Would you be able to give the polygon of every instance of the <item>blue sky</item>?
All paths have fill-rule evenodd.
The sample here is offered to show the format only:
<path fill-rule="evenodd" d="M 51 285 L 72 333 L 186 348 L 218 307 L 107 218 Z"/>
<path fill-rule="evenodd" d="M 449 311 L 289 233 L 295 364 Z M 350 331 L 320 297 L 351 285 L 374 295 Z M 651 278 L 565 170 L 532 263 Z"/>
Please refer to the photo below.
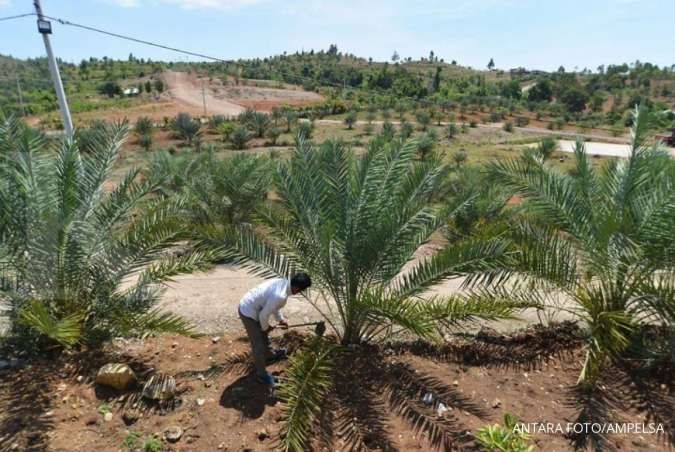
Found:
<path fill-rule="evenodd" d="M 675 40 L 673 36 L 674 0 L 397 0 L 42 0 L 44 13 L 80 23 L 227 59 L 262 57 L 289 51 L 327 48 L 333 42 L 342 50 L 377 60 L 388 60 L 395 50 L 403 57 L 425 57 L 432 49 L 440 57 L 483 69 L 492 56 L 498 68 L 524 67 L 554 70 L 561 64 L 570 69 L 588 67 L 594 69 L 600 64 L 631 62 L 637 59 L 670 66 L 675 63 Z M 186 59 L 174 53 L 112 38 L 54 23 L 53 46 L 57 55 L 68 61 L 77 61 L 88 56 L 126 58 L 130 52 L 139 57 L 168 60 Z M 45 53 L 33 17 L 0 22 L 0 53 L 21 57 L 34 57 Z M 32 0 L 0 0 L 0 17 L 31 12 Z"/>

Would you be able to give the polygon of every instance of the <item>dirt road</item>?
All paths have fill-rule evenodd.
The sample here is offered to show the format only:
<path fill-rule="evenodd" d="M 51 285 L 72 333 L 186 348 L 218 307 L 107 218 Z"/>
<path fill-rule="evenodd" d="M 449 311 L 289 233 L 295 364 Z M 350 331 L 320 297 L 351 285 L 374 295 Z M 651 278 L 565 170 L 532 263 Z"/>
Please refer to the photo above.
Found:
<path fill-rule="evenodd" d="M 274 107 L 283 105 L 296 106 L 308 105 L 322 101 L 323 97 L 317 93 L 306 91 L 291 85 L 281 85 L 281 87 L 274 87 L 258 86 L 259 82 L 251 81 L 252 85 L 241 84 L 237 85 L 226 83 L 219 79 L 202 77 L 184 72 L 165 71 L 163 75 L 168 87 L 168 92 L 172 99 L 176 102 L 204 114 L 204 102 L 206 106 L 206 115 L 219 114 L 229 116 L 235 116 L 248 108 L 260 111 L 269 111 Z"/>
<path fill-rule="evenodd" d="M 204 83 L 204 97 L 202 95 L 202 85 L 196 77 L 184 72 L 166 71 L 163 76 L 168 86 L 168 92 L 175 101 L 182 103 L 194 108 L 202 109 L 203 114 L 204 98 L 206 98 L 206 115 L 220 114 L 230 116 L 235 116 L 246 109 L 245 108 L 226 99 L 215 97 L 210 86 Z"/>

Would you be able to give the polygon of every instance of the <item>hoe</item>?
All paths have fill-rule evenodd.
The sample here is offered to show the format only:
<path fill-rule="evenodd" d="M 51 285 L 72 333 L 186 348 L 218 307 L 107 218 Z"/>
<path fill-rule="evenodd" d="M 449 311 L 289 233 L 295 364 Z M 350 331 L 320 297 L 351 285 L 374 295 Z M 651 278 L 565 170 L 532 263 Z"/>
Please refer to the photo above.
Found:
<path fill-rule="evenodd" d="M 318 336 L 323 336 L 326 330 L 325 322 L 323 321 L 319 321 L 317 322 L 309 322 L 291 325 L 288 326 L 288 328 L 292 328 L 308 326 L 315 326 L 314 331 L 314 333 Z"/>

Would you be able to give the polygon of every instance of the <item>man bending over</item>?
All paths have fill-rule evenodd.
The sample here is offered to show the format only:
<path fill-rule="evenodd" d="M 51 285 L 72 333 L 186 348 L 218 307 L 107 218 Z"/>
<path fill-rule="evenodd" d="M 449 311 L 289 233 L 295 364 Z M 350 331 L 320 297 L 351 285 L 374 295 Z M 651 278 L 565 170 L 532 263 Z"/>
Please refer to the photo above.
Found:
<path fill-rule="evenodd" d="M 297 294 L 311 286 L 311 279 L 306 273 L 296 273 L 290 280 L 283 278 L 272 279 L 257 286 L 245 294 L 239 304 L 238 312 L 250 340 L 258 379 L 262 384 L 274 385 L 275 381 L 274 377 L 266 371 L 266 365 L 279 359 L 285 357 L 285 350 L 279 350 L 274 353 L 270 350 L 268 333 L 275 327 L 270 325 L 269 318 L 273 315 L 280 328 L 285 329 L 289 326 L 280 310 L 286 305 L 288 296 Z"/>

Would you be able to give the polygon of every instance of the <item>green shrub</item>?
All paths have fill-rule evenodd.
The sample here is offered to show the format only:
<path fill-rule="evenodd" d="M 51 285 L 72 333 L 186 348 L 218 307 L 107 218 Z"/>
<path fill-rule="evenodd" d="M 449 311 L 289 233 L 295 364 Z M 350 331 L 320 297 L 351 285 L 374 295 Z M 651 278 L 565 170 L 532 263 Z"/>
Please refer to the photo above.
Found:
<path fill-rule="evenodd" d="M 391 122 L 387 121 L 385 121 L 382 126 L 382 128 L 380 134 L 386 141 L 391 141 L 394 137 L 396 133 L 395 127 L 394 126 Z"/>
<path fill-rule="evenodd" d="M 409 138 L 412 134 L 414 130 L 413 126 L 408 122 L 405 121 L 400 124 L 399 134 L 401 138 L 401 139 L 405 140 Z"/>
<path fill-rule="evenodd" d="M 517 117 L 516 118 L 516 126 L 520 127 L 524 127 L 528 125 L 530 121 L 529 118 L 523 116 L 519 116 Z"/>
<path fill-rule="evenodd" d="M 209 129 L 214 131 L 218 131 L 221 125 L 225 123 L 228 119 L 223 115 L 214 115 L 209 118 L 208 127 Z"/>
<path fill-rule="evenodd" d="M 136 122 L 134 127 L 134 131 L 138 136 L 149 135 L 153 133 L 154 127 L 153 121 L 148 117 L 139 117 Z"/>
<path fill-rule="evenodd" d="M 495 424 L 480 428 L 475 435 L 476 439 L 486 452 L 492 452 L 496 451 L 505 452 L 531 452 L 535 450 L 532 444 L 532 440 L 526 433 L 521 431 L 517 428 L 518 424 L 518 419 L 509 413 L 504 414 L 504 425 Z"/>
<path fill-rule="evenodd" d="M 449 140 L 454 138 L 457 134 L 458 133 L 458 129 L 455 123 L 451 123 L 447 125 L 446 130 L 446 136 Z"/>
<path fill-rule="evenodd" d="M 344 121 L 347 126 L 348 130 L 352 130 L 355 123 L 356 123 L 357 119 L 357 112 L 353 110 L 350 110 L 345 117 Z"/>
<path fill-rule="evenodd" d="M 195 118 L 193 119 L 191 115 L 187 113 L 179 113 L 172 122 L 172 127 L 178 137 L 179 138 L 185 140 L 188 144 L 192 144 L 193 140 L 200 134 L 201 128 L 201 124 L 199 120 Z"/>
<path fill-rule="evenodd" d="M 282 132 L 281 128 L 276 127 L 272 127 L 267 131 L 266 135 L 269 140 L 269 143 L 273 146 L 275 146 Z"/>
<path fill-rule="evenodd" d="M 512 133 L 514 130 L 513 123 L 509 121 L 508 121 L 503 124 L 503 130 L 507 132 Z"/>
<path fill-rule="evenodd" d="M 152 146 L 153 142 L 153 138 L 152 135 L 148 134 L 144 134 L 139 137 L 138 143 L 144 150 L 149 151 Z"/>
<path fill-rule="evenodd" d="M 422 133 L 417 139 L 417 148 L 416 150 L 421 160 L 425 160 L 427 156 L 433 152 L 436 142 L 434 135 L 428 132 Z"/>
<path fill-rule="evenodd" d="M 271 124 L 270 116 L 264 113 L 248 110 L 240 115 L 240 122 L 253 132 L 254 136 L 257 138 L 263 138 Z"/>
<path fill-rule="evenodd" d="M 460 149 L 460 150 L 454 153 L 452 157 L 457 167 L 461 166 L 467 159 L 467 154 L 465 150 L 464 149 Z"/>
<path fill-rule="evenodd" d="M 219 125 L 217 131 L 220 135 L 222 135 L 224 141 L 228 141 L 229 140 L 232 133 L 235 129 L 235 124 L 232 122 L 227 121 L 220 124 Z"/>
<path fill-rule="evenodd" d="M 252 137 L 251 133 L 244 127 L 239 125 L 235 126 L 229 137 L 230 141 L 235 149 L 240 150 L 247 149 L 248 143 Z"/>
<path fill-rule="evenodd" d="M 296 128 L 296 137 L 302 137 L 305 139 L 311 139 L 314 128 L 314 123 L 310 121 L 303 121 L 299 122 Z"/>
<path fill-rule="evenodd" d="M 420 110 L 415 114 L 416 119 L 420 126 L 423 131 L 426 131 L 431 122 L 432 119 L 430 114 L 429 111 L 425 110 Z"/>

